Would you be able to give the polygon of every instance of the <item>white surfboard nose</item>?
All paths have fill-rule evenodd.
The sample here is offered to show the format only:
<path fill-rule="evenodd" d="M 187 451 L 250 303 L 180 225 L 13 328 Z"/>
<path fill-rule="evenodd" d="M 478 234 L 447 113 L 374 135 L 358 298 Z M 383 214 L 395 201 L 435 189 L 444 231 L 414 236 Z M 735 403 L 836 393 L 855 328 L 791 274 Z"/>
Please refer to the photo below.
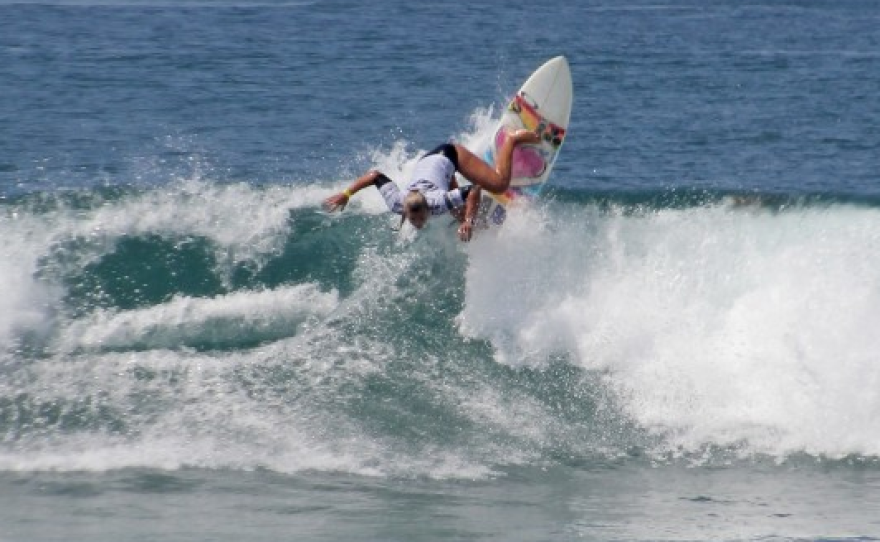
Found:
<path fill-rule="evenodd" d="M 562 127 L 567 127 L 570 117 L 573 93 L 573 85 L 571 72 L 569 64 L 565 56 L 557 56 L 547 61 L 535 71 L 523 85 L 521 89 L 534 102 L 544 118 Z"/>

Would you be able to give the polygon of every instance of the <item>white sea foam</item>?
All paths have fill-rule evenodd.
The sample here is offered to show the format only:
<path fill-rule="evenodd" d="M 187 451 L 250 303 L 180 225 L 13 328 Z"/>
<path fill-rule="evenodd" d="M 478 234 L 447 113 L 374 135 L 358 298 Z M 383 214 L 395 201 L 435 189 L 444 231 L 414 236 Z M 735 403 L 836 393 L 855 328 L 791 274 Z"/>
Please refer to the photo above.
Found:
<path fill-rule="evenodd" d="M 386 346 L 360 337 L 353 349 L 332 328 L 318 328 L 252 350 L 206 354 L 183 350 L 156 349 L 140 352 L 112 352 L 73 356 L 56 356 L 28 366 L 0 381 L 0 396 L 17 399 L 13 418 L 37 416 L 36 425 L 23 421 L 21 435 L 10 434 L 0 450 L 0 471 L 102 471 L 132 467 L 174 470 L 185 467 L 242 469 L 268 468 L 277 472 L 336 471 L 372 476 L 486 477 L 489 467 L 441 446 L 425 445 L 414 455 L 397 443 L 372 434 L 352 418 L 340 414 L 336 404 L 345 401 L 345 389 L 378 372 L 393 353 Z M 68 432 L 63 424 L 89 418 L 91 426 Z M 41 413 L 49 408 L 57 413 L 57 421 L 47 424 Z"/>
<path fill-rule="evenodd" d="M 708 445 L 740 447 L 744 453 L 759 452 L 779 456 L 800 452 L 838 457 L 850 454 L 880 455 L 880 336 L 875 331 L 880 315 L 880 211 L 843 206 L 786 210 L 779 213 L 721 206 L 631 214 L 557 207 L 541 227 L 518 227 L 516 216 L 497 237 L 480 240 L 472 246 L 465 307 L 460 317 L 463 333 L 492 340 L 500 362 L 512 364 L 541 363 L 554 353 L 564 353 L 584 367 L 607 372 L 624 401 L 627 411 L 641 425 L 661 435 L 672 451 L 694 452 Z"/>
<path fill-rule="evenodd" d="M 55 339 L 39 359 L 11 350 L 0 354 L 0 397 L 9 398 L 5 439 L 0 447 L 0 470 L 104 470 L 131 467 L 174 469 L 186 466 L 245 469 L 265 467 L 282 472 L 313 470 L 350 472 L 371 476 L 484 476 L 489 468 L 453 451 L 425 446 L 419 455 L 394 449 L 400 444 L 375 436 L 337 408 L 368 374 L 379 371 L 396 354 L 381 341 L 345 334 L 345 327 L 369 315 L 373 306 L 393 288 L 393 276 L 404 271 L 409 258 L 384 259 L 366 247 L 355 271 L 364 285 L 342 302 L 336 290 L 324 291 L 311 282 L 202 298 L 179 295 L 161 304 L 133 309 L 82 307 L 79 313 L 58 312 L 53 323 Z M 64 272 L 112 252 L 118 240 L 127 236 L 155 235 L 170 239 L 206 236 L 217 248 L 257 265 L 290 238 L 291 208 L 316 208 L 332 190 L 328 187 L 273 187 L 217 186 L 195 182 L 107 202 L 96 209 L 79 210 L 63 207 L 49 211 L 20 210 L 25 216 L 5 217 L 7 227 L 3 278 L 21 278 L 12 301 L 6 296 L 4 302 L 11 311 L 4 346 L 11 346 L 24 326 L 47 325 L 62 302 Z M 33 323 L 24 319 L 28 309 L 42 298 L 39 289 L 59 290 Z M 189 346 L 222 348 L 203 355 Z"/>
<path fill-rule="evenodd" d="M 300 325 L 312 319 L 324 317 L 338 305 L 337 292 L 324 293 L 311 283 L 254 292 L 243 291 L 213 298 L 195 298 L 179 296 L 166 303 L 142 309 L 125 311 L 101 309 L 74 322 L 66 329 L 58 347 L 65 351 L 84 349 L 174 348 L 188 346 L 225 346 L 288 337 L 296 334 Z"/>
<path fill-rule="evenodd" d="M 57 298 L 57 291 L 49 284 L 41 282 L 35 279 L 39 259 L 46 254 L 48 246 L 44 223 L 34 216 L 8 207 L 0 212 L 0 230 L 4 231 L 0 239 L 0 351 L 10 347 L 21 334 L 25 334 L 44 331 L 49 324 L 51 308 Z"/>
<path fill-rule="evenodd" d="M 117 241 L 127 236 L 155 235 L 175 241 L 203 237 L 214 245 L 219 277 L 227 276 L 235 263 L 245 262 L 257 268 L 282 248 L 288 237 L 291 221 L 291 210 L 316 207 L 333 192 L 329 187 L 309 186 L 292 187 L 278 186 L 255 188 L 243 184 L 217 185 L 198 180 L 187 180 L 167 187 L 104 202 L 85 209 L 66 206 L 60 198 L 52 209 L 43 211 L 24 206 L 7 206 L 0 215 L 0 228 L 4 233 L 0 246 L 0 288 L 0 348 L 9 348 L 22 333 L 43 332 L 49 324 L 61 294 L 57 278 L 113 251 Z"/>

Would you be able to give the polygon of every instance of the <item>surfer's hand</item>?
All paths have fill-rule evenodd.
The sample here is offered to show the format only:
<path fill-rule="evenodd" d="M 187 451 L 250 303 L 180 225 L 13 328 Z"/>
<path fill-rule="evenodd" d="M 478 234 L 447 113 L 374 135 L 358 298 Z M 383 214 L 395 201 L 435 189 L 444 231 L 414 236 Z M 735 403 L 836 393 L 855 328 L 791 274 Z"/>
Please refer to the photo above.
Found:
<path fill-rule="evenodd" d="M 328 212 L 332 212 L 337 210 L 342 211 L 347 204 L 350 198 L 346 193 L 340 193 L 332 196 L 326 199 L 323 204 L 324 209 Z"/>
<path fill-rule="evenodd" d="M 466 242 L 470 241 L 473 233 L 473 221 L 466 220 L 461 223 L 458 229 L 458 233 L 460 241 Z"/>

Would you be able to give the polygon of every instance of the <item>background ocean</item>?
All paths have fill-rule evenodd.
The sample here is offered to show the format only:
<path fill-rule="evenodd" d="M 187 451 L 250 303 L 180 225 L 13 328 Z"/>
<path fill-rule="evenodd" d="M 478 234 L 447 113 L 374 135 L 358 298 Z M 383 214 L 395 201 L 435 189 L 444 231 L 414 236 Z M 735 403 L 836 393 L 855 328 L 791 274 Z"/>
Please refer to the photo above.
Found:
<path fill-rule="evenodd" d="M 0 2 L 0 541 L 238 540 L 393 541 L 446 540 L 880 540 L 880 3 L 871 1 L 562 1 L 540 9 L 518 2 L 291 1 Z M 504 228 L 461 245 L 442 218 L 418 234 L 397 231 L 376 191 L 365 191 L 340 215 L 326 216 L 319 203 L 371 166 L 402 182 L 421 152 L 452 137 L 470 144 L 487 134 L 508 98 L 535 68 L 560 53 L 571 61 L 576 98 L 570 132 L 545 196 L 532 207 L 513 213 Z"/>

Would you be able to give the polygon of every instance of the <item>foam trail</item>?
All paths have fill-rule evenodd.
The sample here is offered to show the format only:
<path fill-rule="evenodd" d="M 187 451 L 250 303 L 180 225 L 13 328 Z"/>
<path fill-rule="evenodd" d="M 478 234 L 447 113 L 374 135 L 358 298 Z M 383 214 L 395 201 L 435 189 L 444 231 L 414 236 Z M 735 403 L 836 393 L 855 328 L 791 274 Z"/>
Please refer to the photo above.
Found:
<path fill-rule="evenodd" d="M 665 438 L 664 450 L 691 454 L 707 446 L 737 447 L 744 453 L 764 453 L 779 456 L 800 452 L 837 457 L 849 454 L 880 455 L 880 399 L 875 392 L 880 381 L 880 338 L 874 329 L 880 317 L 880 214 L 877 210 L 842 206 L 794 209 L 778 213 L 718 206 L 681 210 L 661 210 L 635 214 L 556 207 L 542 229 L 518 227 L 515 217 L 497 238 L 475 243 L 468 272 L 466 305 L 459 319 L 463 333 L 492 340 L 501 363 L 536 364 L 555 354 L 567 355 L 584 367 L 606 372 L 635 421 Z"/>
<path fill-rule="evenodd" d="M 174 348 L 184 346 L 201 346 L 222 347 L 283 338 L 295 335 L 298 327 L 309 320 L 327 316 L 338 304 L 337 292 L 323 293 L 314 285 L 305 284 L 251 293 L 244 291 L 208 299 L 179 296 L 164 304 L 132 311 L 99 310 L 85 318 L 79 319 L 65 330 L 61 351 L 84 349 Z"/>

